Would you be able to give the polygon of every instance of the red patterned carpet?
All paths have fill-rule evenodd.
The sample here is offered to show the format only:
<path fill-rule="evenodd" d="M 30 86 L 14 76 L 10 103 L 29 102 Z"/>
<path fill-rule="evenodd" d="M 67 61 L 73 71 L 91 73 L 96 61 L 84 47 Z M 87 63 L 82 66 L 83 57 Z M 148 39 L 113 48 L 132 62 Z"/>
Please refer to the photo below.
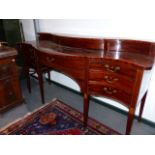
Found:
<path fill-rule="evenodd" d="M 0 134 L 3 135 L 112 135 L 119 134 L 119 133 L 115 131 L 95 120 L 91 118 L 88 119 L 88 123 L 87 127 L 83 127 L 83 114 L 80 112 L 74 109 L 61 101 L 57 100 L 55 100 L 43 106 L 32 113 L 28 114 L 22 118 L 18 120 L 6 127 L 0 130 Z"/>

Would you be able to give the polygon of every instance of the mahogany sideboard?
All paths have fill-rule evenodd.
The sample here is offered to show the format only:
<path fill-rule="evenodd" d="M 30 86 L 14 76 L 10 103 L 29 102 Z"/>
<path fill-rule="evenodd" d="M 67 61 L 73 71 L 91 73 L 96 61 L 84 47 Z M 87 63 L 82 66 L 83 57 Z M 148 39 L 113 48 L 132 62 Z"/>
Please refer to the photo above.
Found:
<path fill-rule="evenodd" d="M 0 112 L 7 111 L 5 110 L 9 109 L 14 106 L 18 104 L 23 103 L 23 98 L 21 92 L 19 81 L 19 72 L 16 65 L 15 58 L 17 54 L 17 51 L 13 48 L 12 48 L 5 46 L 1 46 L 0 49 Z"/>
<path fill-rule="evenodd" d="M 43 66 L 49 67 L 54 70 L 61 72 L 76 81 L 79 86 L 84 97 L 84 106 L 83 110 L 84 118 L 84 125 L 88 125 L 87 124 L 89 105 L 89 99 L 90 95 L 97 96 L 102 96 L 117 101 L 125 106 L 129 109 L 126 130 L 126 134 L 130 134 L 131 129 L 135 111 L 137 105 L 140 104 L 139 120 L 141 119 L 142 113 L 144 106 L 148 88 L 148 83 L 146 82 L 142 87 L 142 82 L 147 78 L 148 82 L 151 76 L 152 67 L 154 63 L 155 49 L 155 44 L 152 42 L 141 41 L 135 40 L 115 39 L 101 38 L 94 38 L 74 36 L 68 36 L 56 34 L 44 33 L 43 32 L 38 34 L 40 40 L 20 43 L 25 47 L 27 51 L 32 50 L 35 52 L 36 58 L 37 71 L 39 79 L 40 88 L 42 101 L 44 104 L 44 96 L 42 74 L 40 69 L 42 65 Z"/>

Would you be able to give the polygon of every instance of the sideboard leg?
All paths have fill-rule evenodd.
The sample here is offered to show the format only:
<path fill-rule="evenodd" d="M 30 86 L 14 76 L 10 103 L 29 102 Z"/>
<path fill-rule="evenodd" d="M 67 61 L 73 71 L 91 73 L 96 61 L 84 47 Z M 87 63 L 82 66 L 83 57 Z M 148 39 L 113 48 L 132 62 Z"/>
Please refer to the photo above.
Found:
<path fill-rule="evenodd" d="M 85 93 L 84 96 L 84 126 L 87 126 L 88 117 L 89 103 L 89 97 L 87 93 Z"/>
<path fill-rule="evenodd" d="M 50 70 L 47 71 L 48 77 L 48 83 L 51 84 L 51 75 Z"/>
<path fill-rule="evenodd" d="M 130 134 L 133 121 L 134 117 L 134 113 L 135 109 L 131 107 L 130 106 L 129 110 L 127 123 L 126 130 L 126 135 L 129 135 Z"/>
<path fill-rule="evenodd" d="M 45 103 L 44 94 L 43 81 L 42 74 L 40 73 L 38 73 L 39 85 L 40 87 L 41 99 L 43 105 Z"/>
<path fill-rule="evenodd" d="M 37 64 L 37 70 L 36 70 L 38 75 L 39 85 L 40 89 L 41 99 L 42 104 L 46 103 L 45 102 L 44 95 L 43 80 L 43 76 L 42 78 L 43 74 L 42 76 L 42 71 L 41 71 L 39 63 L 37 61 L 36 66 Z"/>
<path fill-rule="evenodd" d="M 142 99 L 142 100 L 139 113 L 138 119 L 139 123 L 141 120 L 144 107 L 147 94 L 147 92 L 146 92 L 143 98 Z"/>
<path fill-rule="evenodd" d="M 25 72 L 26 76 L 27 86 L 29 93 L 31 93 L 31 85 L 29 72 L 29 68 L 27 67 L 25 67 Z"/>

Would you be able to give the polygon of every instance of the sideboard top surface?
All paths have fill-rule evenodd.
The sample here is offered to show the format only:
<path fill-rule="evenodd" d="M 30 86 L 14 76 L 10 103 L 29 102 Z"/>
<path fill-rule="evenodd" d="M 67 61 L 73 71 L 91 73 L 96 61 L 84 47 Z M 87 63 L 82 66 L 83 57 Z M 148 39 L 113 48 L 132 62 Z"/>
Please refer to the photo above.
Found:
<path fill-rule="evenodd" d="M 96 49 L 92 49 L 76 48 L 62 45 L 54 43 L 50 41 L 41 40 L 39 41 L 31 41 L 25 42 L 32 45 L 33 47 L 42 52 L 51 53 L 53 53 L 59 55 L 79 57 L 85 57 L 97 59 L 98 58 L 110 59 L 120 61 L 124 61 L 124 62 L 132 64 L 145 69 L 149 69 L 152 68 L 154 61 L 154 57 L 132 52 L 132 51 L 125 52 L 117 51 L 106 51 L 101 49 L 97 50 Z"/>

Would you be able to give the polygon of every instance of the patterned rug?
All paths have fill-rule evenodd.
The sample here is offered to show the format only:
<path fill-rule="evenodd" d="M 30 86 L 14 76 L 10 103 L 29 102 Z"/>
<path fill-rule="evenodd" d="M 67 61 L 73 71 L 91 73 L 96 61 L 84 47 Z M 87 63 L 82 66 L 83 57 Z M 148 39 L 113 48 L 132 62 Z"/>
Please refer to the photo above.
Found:
<path fill-rule="evenodd" d="M 95 120 L 91 118 L 88 119 L 88 123 L 87 127 L 83 127 L 83 114 L 80 112 L 74 109 L 68 105 L 56 99 L 50 103 L 43 106 L 32 113 L 28 114 L 22 118 L 17 120 L 8 126 L 0 130 L 0 134 L 3 135 L 112 135 L 119 134 L 119 133 L 115 131 Z M 47 121 L 46 116 L 50 116 L 48 115 L 52 116 L 50 122 Z M 54 118 L 53 116 L 54 113 Z"/>

